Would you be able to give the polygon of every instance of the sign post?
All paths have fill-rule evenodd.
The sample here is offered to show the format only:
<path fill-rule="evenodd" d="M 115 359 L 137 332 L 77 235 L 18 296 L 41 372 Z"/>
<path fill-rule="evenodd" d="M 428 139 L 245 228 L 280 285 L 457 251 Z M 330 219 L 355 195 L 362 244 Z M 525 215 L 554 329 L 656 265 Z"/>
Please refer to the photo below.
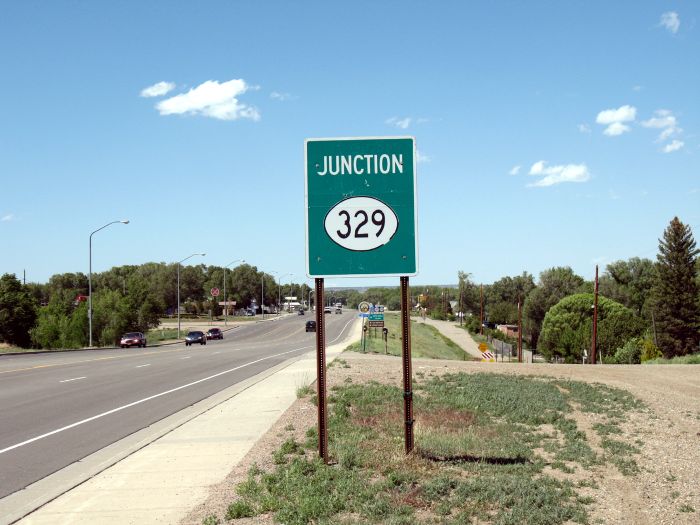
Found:
<path fill-rule="evenodd" d="M 306 264 L 308 277 L 316 279 L 317 304 L 323 304 L 323 281 L 324 277 L 400 277 L 402 290 L 402 312 L 404 401 L 406 454 L 413 450 L 413 423 L 410 348 L 409 298 L 408 278 L 417 274 L 416 150 L 414 137 L 368 137 L 370 138 L 306 139 L 305 146 Z M 327 462 L 327 442 L 325 416 L 325 336 L 322 312 L 317 311 L 317 371 L 319 402 L 319 455 Z M 360 309 L 361 318 L 369 317 L 369 325 L 383 327 L 383 311 L 380 319 L 370 317 L 371 312 Z"/>

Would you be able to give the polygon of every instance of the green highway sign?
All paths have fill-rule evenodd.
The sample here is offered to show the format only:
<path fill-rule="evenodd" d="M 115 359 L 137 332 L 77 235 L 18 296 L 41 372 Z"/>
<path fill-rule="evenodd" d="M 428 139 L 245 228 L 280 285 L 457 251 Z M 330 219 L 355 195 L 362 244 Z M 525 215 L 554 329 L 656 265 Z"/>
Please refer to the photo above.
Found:
<path fill-rule="evenodd" d="M 382 313 L 378 313 L 380 314 L 369 314 L 369 321 L 383 321 L 384 319 L 384 314 Z"/>
<path fill-rule="evenodd" d="M 305 145 L 306 260 L 308 277 L 412 276 L 417 273 L 416 165 L 415 142 L 413 137 L 306 139 Z"/>

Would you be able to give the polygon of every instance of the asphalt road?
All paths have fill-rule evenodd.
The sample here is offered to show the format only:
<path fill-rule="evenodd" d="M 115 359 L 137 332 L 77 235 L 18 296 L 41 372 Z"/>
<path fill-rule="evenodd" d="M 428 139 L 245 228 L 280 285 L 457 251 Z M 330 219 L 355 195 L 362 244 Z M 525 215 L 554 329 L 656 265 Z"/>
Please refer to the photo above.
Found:
<path fill-rule="evenodd" d="M 315 333 L 305 333 L 305 324 L 313 315 L 298 316 L 292 315 L 273 321 L 244 325 L 225 333 L 225 339 L 187 347 L 183 343 L 161 347 L 0 356 L 0 499 L 155 422 L 277 364 L 315 348 Z M 326 315 L 326 345 L 330 344 L 346 331 L 354 315 L 347 311 L 342 315 Z"/>

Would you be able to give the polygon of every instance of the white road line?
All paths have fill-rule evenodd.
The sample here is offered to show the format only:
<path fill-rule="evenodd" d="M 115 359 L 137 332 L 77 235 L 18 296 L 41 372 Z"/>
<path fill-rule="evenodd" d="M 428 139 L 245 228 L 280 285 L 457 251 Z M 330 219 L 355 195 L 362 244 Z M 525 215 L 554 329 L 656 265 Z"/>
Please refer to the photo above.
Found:
<path fill-rule="evenodd" d="M 144 365 L 139 365 L 134 368 L 139 368 L 151 366 L 150 364 L 142 364 Z"/>
<path fill-rule="evenodd" d="M 86 378 L 86 376 L 84 376 L 82 377 L 74 378 L 60 381 L 60 383 L 65 383 L 74 381 L 81 380 Z"/>
<path fill-rule="evenodd" d="M 218 352 L 214 352 L 210 355 L 216 355 L 222 353 L 220 352 L 216 351 Z"/>
<path fill-rule="evenodd" d="M 185 357 L 181 357 L 180 359 L 189 359 L 193 356 L 183 356 Z"/>
<path fill-rule="evenodd" d="M 204 382 L 238 370 L 258 363 L 309 348 L 313 348 L 313 346 L 306 346 L 258 359 L 198 380 L 136 401 L 76 422 L 10 446 L 0 450 L 0 455 L 12 450 L 79 426 L 146 402 Z M 338 336 L 329 343 L 333 343 L 340 338 L 347 327 L 355 319 L 351 319 L 343 328 Z"/>

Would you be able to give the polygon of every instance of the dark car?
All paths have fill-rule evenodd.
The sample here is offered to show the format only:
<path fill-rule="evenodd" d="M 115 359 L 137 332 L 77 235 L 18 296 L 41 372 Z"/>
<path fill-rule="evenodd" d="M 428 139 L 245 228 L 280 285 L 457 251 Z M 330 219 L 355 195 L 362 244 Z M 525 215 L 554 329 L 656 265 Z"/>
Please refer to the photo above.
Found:
<path fill-rule="evenodd" d="M 303 309 L 300 309 L 299 308 L 297 316 L 298 315 L 300 316 L 305 315 L 305 313 Z"/>
<path fill-rule="evenodd" d="M 316 332 L 316 322 L 312 320 L 310 320 L 306 322 L 306 332 Z"/>
<path fill-rule="evenodd" d="M 191 331 L 186 335 L 185 342 L 186 346 L 189 346 L 195 343 L 199 343 L 201 345 L 206 345 L 207 338 L 204 332 L 200 331 Z"/>
<path fill-rule="evenodd" d="M 224 338 L 223 333 L 219 328 L 212 328 L 207 331 L 206 336 L 207 339 L 220 339 L 222 340 Z"/>
<path fill-rule="evenodd" d="M 129 347 L 134 346 L 142 347 L 146 347 L 147 343 L 146 338 L 144 334 L 140 332 L 125 333 L 121 338 L 120 343 L 121 348 Z"/>

